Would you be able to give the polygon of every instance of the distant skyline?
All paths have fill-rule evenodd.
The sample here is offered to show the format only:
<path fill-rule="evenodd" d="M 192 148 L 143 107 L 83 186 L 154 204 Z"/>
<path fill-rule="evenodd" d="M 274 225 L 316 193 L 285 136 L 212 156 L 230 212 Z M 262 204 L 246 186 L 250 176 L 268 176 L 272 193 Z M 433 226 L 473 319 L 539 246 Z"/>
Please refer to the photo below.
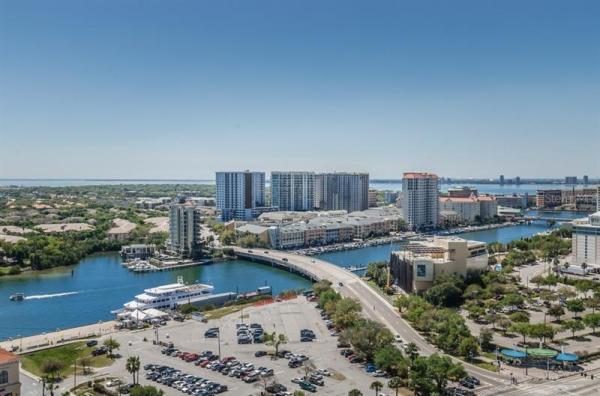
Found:
<path fill-rule="evenodd" d="M 502 173 L 507 178 L 600 177 L 600 2 L 543 0 L 375 1 L 143 1 L 0 1 L 0 178 L 213 179 L 215 170 L 288 170 L 369 172 L 374 179 L 400 179 L 405 171 L 430 171 L 446 177 L 496 178 Z"/>

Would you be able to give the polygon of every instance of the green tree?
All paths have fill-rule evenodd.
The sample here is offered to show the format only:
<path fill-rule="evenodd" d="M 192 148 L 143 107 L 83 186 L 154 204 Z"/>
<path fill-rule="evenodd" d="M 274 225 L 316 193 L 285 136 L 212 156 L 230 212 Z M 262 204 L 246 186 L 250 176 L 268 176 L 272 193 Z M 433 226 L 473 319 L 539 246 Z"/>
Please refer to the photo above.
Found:
<path fill-rule="evenodd" d="M 433 286 L 426 291 L 424 299 L 434 305 L 446 307 L 457 306 L 462 302 L 463 290 L 463 282 L 459 278 L 454 276 L 450 277 L 441 277 L 436 278 Z"/>
<path fill-rule="evenodd" d="M 363 396 L 363 394 L 360 390 L 356 389 L 353 389 L 348 392 L 348 396 Z"/>
<path fill-rule="evenodd" d="M 586 315 L 583 318 L 583 322 L 584 322 L 586 326 L 592 328 L 594 335 L 596 332 L 596 328 L 600 326 L 600 313 L 594 313 Z"/>
<path fill-rule="evenodd" d="M 398 312 L 402 312 L 406 309 L 409 308 L 411 301 L 410 296 L 403 295 L 398 297 L 394 303 L 395 307 L 400 311 Z"/>
<path fill-rule="evenodd" d="M 164 396 L 164 392 L 160 389 L 155 388 L 157 387 L 151 386 L 136 386 L 132 388 L 131 387 L 130 395 L 133 396 Z"/>
<path fill-rule="evenodd" d="M 126 369 L 128 373 L 132 375 L 133 383 L 133 384 L 137 384 L 136 378 L 136 376 L 139 381 L 139 375 L 140 365 L 141 365 L 139 356 L 129 356 L 126 362 Z"/>
<path fill-rule="evenodd" d="M 331 314 L 335 311 L 335 305 L 341 298 L 340 294 L 332 289 L 329 289 L 324 291 L 319 294 L 318 307 L 324 309 L 329 306 L 331 312 L 327 312 Z"/>
<path fill-rule="evenodd" d="M 587 298 L 587 293 L 591 290 L 593 290 L 595 285 L 593 281 L 586 279 L 581 279 L 576 282 L 575 285 L 576 290 L 584 294 Z"/>
<path fill-rule="evenodd" d="M 392 377 L 388 383 L 388 387 L 394 390 L 395 391 L 395 395 L 398 396 L 399 390 L 400 388 L 404 386 L 405 383 L 403 379 L 399 377 Z"/>
<path fill-rule="evenodd" d="M 583 312 L 585 309 L 583 301 L 579 299 L 570 299 L 572 300 L 567 300 L 565 304 L 566 306 L 569 311 L 574 313 L 576 318 L 577 318 L 579 313 Z"/>
<path fill-rule="evenodd" d="M 419 349 L 417 345 L 413 342 L 410 342 L 405 348 L 405 352 L 408 357 L 412 361 L 418 357 L 419 355 L 418 353 Z"/>
<path fill-rule="evenodd" d="M 492 324 L 493 331 L 494 330 L 496 330 L 496 323 L 500 320 L 502 316 L 498 314 L 492 312 L 492 313 L 486 315 L 485 318 L 486 321 Z"/>
<path fill-rule="evenodd" d="M 119 349 L 120 347 L 120 343 L 112 338 L 111 336 L 110 338 L 106 339 L 103 344 L 105 345 L 108 350 L 109 357 L 114 357 L 113 352 Z"/>
<path fill-rule="evenodd" d="M 466 376 L 466 373 L 462 365 L 453 363 L 449 356 L 441 356 L 437 354 L 433 354 L 427 358 L 427 375 L 434 383 L 438 394 L 443 394 L 445 388 L 446 388 L 448 380 L 457 380 Z"/>
<path fill-rule="evenodd" d="M 479 345 L 476 339 L 472 337 L 463 338 L 459 345 L 459 351 L 460 355 L 467 357 L 473 357 L 479 354 Z"/>
<path fill-rule="evenodd" d="M 481 347 L 485 350 L 490 350 L 492 346 L 493 335 L 493 331 L 491 329 L 484 327 L 480 328 L 480 333 L 479 338 L 481 343 Z"/>
<path fill-rule="evenodd" d="M 225 229 L 221 234 L 219 238 L 222 244 L 225 245 L 231 245 L 236 243 L 236 235 L 234 230 L 229 230 Z"/>
<path fill-rule="evenodd" d="M 355 323 L 359 318 L 359 313 L 362 308 L 359 302 L 353 299 L 349 298 L 342 298 L 341 300 L 337 301 L 334 312 L 332 318 L 333 321 L 337 327 L 343 329 L 348 327 Z"/>
<path fill-rule="evenodd" d="M 506 306 L 520 306 L 524 303 L 524 299 L 523 298 L 520 294 L 514 293 L 509 293 L 511 294 L 506 294 L 502 299 L 502 304 Z"/>
<path fill-rule="evenodd" d="M 90 357 L 85 356 L 85 357 L 80 358 L 78 361 L 82 368 L 83 373 L 84 375 L 87 374 L 91 365 L 92 361 Z"/>
<path fill-rule="evenodd" d="M 505 317 L 501 317 L 498 321 L 497 324 L 505 334 L 508 328 L 511 324 L 511 321 L 507 318 Z"/>
<path fill-rule="evenodd" d="M 479 297 L 482 293 L 482 289 L 480 285 L 473 283 L 475 284 L 472 284 L 468 285 L 463 294 L 464 299 L 475 299 Z"/>
<path fill-rule="evenodd" d="M 563 287 L 558 288 L 557 292 L 558 296 L 565 300 L 568 299 L 573 298 L 577 295 L 571 288 L 566 286 L 561 286 Z"/>
<path fill-rule="evenodd" d="M 556 305 L 552 305 L 547 311 L 547 314 L 554 317 L 556 321 L 560 321 L 560 317 L 565 314 L 565 312 L 561 305 L 555 304 Z"/>
<path fill-rule="evenodd" d="M 273 333 L 265 333 L 264 337 L 265 343 L 266 345 L 273 346 L 275 349 L 275 357 L 279 356 L 278 355 L 279 347 L 282 345 L 287 343 L 287 337 L 283 334 L 279 334 L 275 332 L 271 332 Z"/>
<path fill-rule="evenodd" d="M 377 396 L 379 395 L 379 391 L 383 388 L 383 384 L 379 381 L 375 381 L 371 383 L 370 388 L 370 389 L 375 391 L 375 395 Z"/>
<path fill-rule="evenodd" d="M 534 338 L 538 338 L 542 343 L 547 339 L 551 339 L 554 337 L 556 330 L 553 326 L 547 324 L 541 323 L 534 324 L 529 324 L 529 335 Z"/>
<path fill-rule="evenodd" d="M 568 320 L 563 323 L 562 326 L 563 331 L 571 331 L 572 333 L 572 338 L 575 338 L 575 333 L 578 331 L 584 330 L 585 329 L 585 325 L 579 320 Z"/>
<path fill-rule="evenodd" d="M 390 374 L 398 376 L 398 375 L 405 374 L 407 368 L 407 364 L 404 357 L 399 349 L 392 345 L 387 345 L 376 351 L 374 357 L 374 362 L 377 367 L 382 370 Z"/>
<path fill-rule="evenodd" d="M 530 326 L 532 326 L 528 323 L 514 323 L 509 327 L 509 331 L 521 335 L 523 338 L 523 344 L 527 343 L 526 342 L 526 337 L 530 335 Z"/>
<path fill-rule="evenodd" d="M 592 309 L 592 314 L 593 312 L 594 314 L 596 309 L 600 308 L 600 298 L 599 298 L 596 296 L 592 297 L 591 297 L 585 300 L 585 304 L 586 308 L 588 308 Z"/>
<path fill-rule="evenodd" d="M 313 285 L 313 290 L 317 296 L 319 296 L 324 292 L 331 289 L 331 287 L 332 283 L 325 279 L 321 280 Z"/>
<path fill-rule="evenodd" d="M 387 345 L 393 344 L 393 336 L 390 331 L 381 324 L 370 320 L 365 320 L 363 319 L 356 323 L 353 327 L 346 329 L 342 332 L 342 337 L 352 344 L 357 354 L 369 361 L 373 359 L 375 352 Z"/>
<path fill-rule="evenodd" d="M 526 323 L 528 323 L 530 319 L 528 312 L 522 311 L 518 311 L 509 315 L 509 319 L 513 322 Z"/>

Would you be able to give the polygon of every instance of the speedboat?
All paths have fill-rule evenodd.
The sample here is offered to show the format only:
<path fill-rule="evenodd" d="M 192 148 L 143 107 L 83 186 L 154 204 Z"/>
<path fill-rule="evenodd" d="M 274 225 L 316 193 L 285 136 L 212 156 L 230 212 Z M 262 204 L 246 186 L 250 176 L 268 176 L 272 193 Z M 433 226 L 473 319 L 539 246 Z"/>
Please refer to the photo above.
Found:
<path fill-rule="evenodd" d="M 25 297 L 24 293 L 16 293 L 12 295 L 8 298 L 12 301 L 23 301 Z"/>

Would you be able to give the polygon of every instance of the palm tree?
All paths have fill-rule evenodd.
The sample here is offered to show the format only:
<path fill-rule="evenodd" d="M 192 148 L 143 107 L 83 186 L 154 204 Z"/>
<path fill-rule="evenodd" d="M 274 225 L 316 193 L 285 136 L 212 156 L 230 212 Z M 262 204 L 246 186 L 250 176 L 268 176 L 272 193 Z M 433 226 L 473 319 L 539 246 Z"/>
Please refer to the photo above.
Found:
<path fill-rule="evenodd" d="M 363 394 L 360 390 L 356 389 L 353 389 L 349 391 L 348 396 L 363 396 Z"/>
<path fill-rule="evenodd" d="M 138 377 L 137 379 L 139 380 L 140 360 L 139 356 L 131 356 L 127 359 L 126 366 L 126 370 L 132 375 L 133 379 L 133 384 L 136 384 L 136 373 Z"/>
<path fill-rule="evenodd" d="M 58 388 L 58 386 L 54 384 L 57 382 L 60 372 L 64 367 L 64 364 L 60 361 L 55 359 L 48 359 L 42 362 L 41 370 L 43 373 L 43 379 L 46 389 L 50 391 L 50 395 L 54 396 L 54 390 Z"/>
<path fill-rule="evenodd" d="M 383 384 L 382 383 L 378 381 L 374 381 L 370 386 L 371 391 L 372 390 L 375 390 L 375 395 L 377 396 L 379 395 L 379 391 L 383 388 Z"/>
<path fill-rule="evenodd" d="M 83 357 L 79 359 L 79 362 L 82 367 L 83 372 L 84 376 L 88 371 L 88 370 L 91 365 L 91 359 L 88 357 Z"/>
<path fill-rule="evenodd" d="M 109 356 L 110 358 L 114 357 L 113 355 L 113 351 L 116 350 L 118 350 L 120 347 L 120 343 L 112 338 L 109 338 L 104 341 L 104 345 L 108 348 Z"/>
<path fill-rule="evenodd" d="M 388 387 L 389 387 L 395 391 L 396 396 L 398 396 L 398 389 L 404 385 L 402 378 L 398 377 L 392 377 L 388 383 Z"/>

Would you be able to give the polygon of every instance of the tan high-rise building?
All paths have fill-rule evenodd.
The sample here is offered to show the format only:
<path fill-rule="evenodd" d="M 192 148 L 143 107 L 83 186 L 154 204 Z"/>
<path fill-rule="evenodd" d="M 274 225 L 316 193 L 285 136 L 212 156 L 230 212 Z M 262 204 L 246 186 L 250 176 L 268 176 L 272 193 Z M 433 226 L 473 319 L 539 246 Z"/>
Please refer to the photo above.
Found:
<path fill-rule="evenodd" d="M 403 183 L 402 192 L 403 196 L 402 205 L 404 220 L 412 229 L 432 229 L 437 227 L 439 222 L 439 179 L 437 175 L 429 173 L 421 173 L 412 172 L 403 174 Z"/>

